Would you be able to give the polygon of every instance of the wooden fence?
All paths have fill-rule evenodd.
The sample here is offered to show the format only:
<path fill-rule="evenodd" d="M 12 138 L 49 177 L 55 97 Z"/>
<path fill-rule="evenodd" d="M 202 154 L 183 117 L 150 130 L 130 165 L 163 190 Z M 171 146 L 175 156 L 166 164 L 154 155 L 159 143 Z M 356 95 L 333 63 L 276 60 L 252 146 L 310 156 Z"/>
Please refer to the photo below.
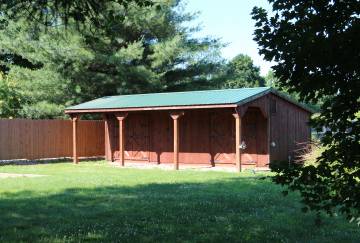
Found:
<path fill-rule="evenodd" d="M 69 120 L 38 120 L 16 119 L 0 119 L 0 160 L 23 159 L 34 159 L 51 158 L 72 157 L 72 122 Z M 78 121 L 78 153 L 80 157 L 104 156 L 104 121 Z"/>

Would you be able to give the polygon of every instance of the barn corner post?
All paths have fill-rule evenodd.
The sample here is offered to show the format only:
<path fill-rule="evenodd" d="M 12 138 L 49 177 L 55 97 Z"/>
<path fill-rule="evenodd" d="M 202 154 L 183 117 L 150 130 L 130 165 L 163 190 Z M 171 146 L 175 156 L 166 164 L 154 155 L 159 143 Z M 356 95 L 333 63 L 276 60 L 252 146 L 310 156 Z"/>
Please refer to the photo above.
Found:
<path fill-rule="evenodd" d="M 179 118 L 184 115 L 184 112 L 182 111 L 180 112 L 171 112 L 170 115 L 173 120 L 173 130 L 174 128 L 173 135 L 173 139 L 174 139 L 173 143 L 174 147 L 173 156 L 174 156 L 173 160 L 174 166 L 174 170 L 178 170 L 179 168 L 179 140 L 180 142 L 179 135 Z"/>
<path fill-rule="evenodd" d="M 241 129 L 242 124 L 241 117 L 241 113 L 239 109 L 235 109 L 235 113 L 233 113 L 233 117 L 235 118 L 235 154 L 236 170 L 237 172 L 241 172 L 242 171 L 241 156 Z"/>
<path fill-rule="evenodd" d="M 124 166 L 125 164 L 125 155 L 124 157 L 125 149 L 125 118 L 127 117 L 128 113 L 126 112 L 123 112 L 119 113 L 114 114 L 119 122 L 119 162 L 121 166 Z"/>
<path fill-rule="evenodd" d="M 78 164 L 79 160 L 78 160 L 77 141 L 78 143 L 77 139 L 78 121 L 80 118 L 80 114 L 70 114 L 71 120 L 72 120 L 72 124 L 73 142 L 73 162 L 74 164 Z"/>
<path fill-rule="evenodd" d="M 267 96 L 268 105 L 267 106 L 267 145 L 268 161 L 268 165 L 270 168 L 271 158 L 271 118 L 272 114 L 271 107 L 271 100 L 269 96 Z M 275 105 L 276 107 L 276 104 Z"/>

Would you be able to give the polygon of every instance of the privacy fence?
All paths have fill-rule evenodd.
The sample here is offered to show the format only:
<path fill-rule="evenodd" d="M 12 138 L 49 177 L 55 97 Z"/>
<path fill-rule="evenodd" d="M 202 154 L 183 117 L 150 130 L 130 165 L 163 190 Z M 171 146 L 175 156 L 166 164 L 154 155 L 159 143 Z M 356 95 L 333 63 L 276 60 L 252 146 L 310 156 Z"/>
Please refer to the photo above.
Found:
<path fill-rule="evenodd" d="M 25 159 L 36 159 L 51 158 L 72 157 L 72 122 L 69 120 L 38 120 L 16 119 L 0 119 L 0 160 Z M 84 121 L 78 122 L 78 152 L 80 157 L 104 156 L 104 121 Z"/>

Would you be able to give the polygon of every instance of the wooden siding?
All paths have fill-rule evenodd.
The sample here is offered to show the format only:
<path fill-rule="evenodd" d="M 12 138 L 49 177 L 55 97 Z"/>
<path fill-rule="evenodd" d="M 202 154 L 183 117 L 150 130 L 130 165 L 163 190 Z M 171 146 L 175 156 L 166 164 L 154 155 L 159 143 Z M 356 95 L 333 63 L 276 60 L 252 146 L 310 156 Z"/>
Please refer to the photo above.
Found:
<path fill-rule="evenodd" d="M 310 129 L 307 123 L 311 113 L 296 105 L 276 95 L 270 94 L 247 103 L 238 108 L 242 118 L 242 140 L 247 146 L 241 152 L 242 165 L 268 166 L 269 161 L 282 160 L 294 159 L 297 149 L 310 140 Z M 220 109 L 197 109 L 185 111 L 185 115 L 180 118 L 180 150 L 179 159 L 180 163 L 213 164 L 235 164 L 235 120 L 232 115 L 234 111 L 231 107 Z M 173 122 L 168 111 L 131 111 L 125 121 L 126 130 L 125 137 L 125 160 L 138 160 L 161 163 L 173 163 Z M 106 160 L 116 160 L 118 155 L 118 123 L 113 114 L 107 114 L 108 133 L 106 141 Z M 276 112 L 269 106 L 276 101 Z M 271 141 L 276 143 L 275 147 L 270 146 Z"/>
<path fill-rule="evenodd" d="M 268 100 L 273 99 L 276 103 L 276 112 L 270 114 L 270 128 L 270 143 L 273 142 L 275 143 L 275 147 L 270 148 L 271 153 L 270 157 L 271 161 L 288 161 L 288 159 L 293 160 L 296 155 L 296 150 L 300 149 L 305 143 L 310 141 L 311 137 L 311 132 L 308 123 L 311 113 L 279 97 L 274 95 L 270 95 Z"/>
<path fill-rule="evenodd" d="M 180 152 L 179 159 L 180 163 L 195 163 L 199 164 L 220 163 L 233 163 L 235 150 L 234 133 L 235 126 L 232 114 L 232 110 L 224 109 L 219 111 L 203 110 L 192 110 L 185 112 L 185 115 L 179 118 L 180 132 Z M 129 113 L 125 121 L 126 126 L 125 139 L 125 159 L 130 160 L 142 160 L 160 163 L 173 163 L 173 121 L 168 111 L 154 111 L 150 112 Z M 110 121 L 112 134 L 109 137 L 115 147 L 108 146 L 107 151 L 111 150 L 116 160 L 117 159 L 118 147 L 118 123 Z M 223 137 L 223 141 L 217 141 L 219 138 L 209 131 L 211 126 L 215 126 L 226 134 L 216 134 Z M 220 118 L 215 121 L 213 116 L 217 116 Z M 112 157 L 108 153 L 107 158 Z"/>
<path fill-rule="evenodd" d="M 267 126 L 267 118 L 264 117 L 262 111 L 257 107 L 253 107 L 249 106 L 242 118 L 242 140 L 245 144 L 246 148 L 242 150 L 241 154 L 241 158 L 242 164 L 247 165 L 253 164 L 259 167 L 263 167 L 268 166 L 269 162 L 269 154 Z"/>
<path fill-rule="evenodd" d="M 185 111 L 185 115 L 181 117 L 179 121 L 180 129 L 180 150 L 179 159 L 180 163 L 209 164 L 235 164 L 235 120 L 232 114 L 236 111 L 232 109 L 217 109 L 207 110 L 193 110 Z M 145 111 L 129 113 L 125 121 L 125 160 L 145 161 L 161 163 L 173 163 L 173 122 L 168 111 Z M 250 157 L 252 157 L 251 161 L 255 161 L 255 165 L 260 166 L 266 166 L 268 163 L 267 120 L 259 109 L 250 108 L 245 112 L 242 132 L 245 136 L 245 140 L 249 139 L 247 148 L 242 156 L 243 161 L 248 162 Z M 107 114 L 107 121 L 109 133 L 106 151 L 106 156 L 107 160 L 118 159 L 118 135 L 119 137 L 118 124 L 113 116 Z M 251 131 L 245 131 L 252 125 L 254 129 Z M 250 139 L 256 142 L 251 143 Z"/>
<path fill-rule="evenodd" d="M 36 159 L 49 158 L 72 157 L 72 122 L 69 120 L 37 120 L 15 119 L 0 119 L 0 160 L 23 159 Z M 104 155 L 104 121 L 80 121 L 78 123 L 78 152 L 80 157 L 100 156 Z"/>

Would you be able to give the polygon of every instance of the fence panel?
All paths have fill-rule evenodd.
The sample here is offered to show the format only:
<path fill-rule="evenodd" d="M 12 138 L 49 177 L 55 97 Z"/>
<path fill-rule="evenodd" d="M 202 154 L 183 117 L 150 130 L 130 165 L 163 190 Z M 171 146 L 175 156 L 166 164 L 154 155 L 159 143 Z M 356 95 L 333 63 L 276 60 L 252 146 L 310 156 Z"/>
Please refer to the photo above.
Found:
<path fill-rule="evenodd" d="M 39 120 L 17 119 L 0 119 L 0 160 L 21 159 L 34 159 L 49 158 L 72 157 L 72 122 L 69 120 Z M 78 152 L 80 157 L 104 156 L 104 121 L 94 121 L 80 120 L 78 123 Z"/>

